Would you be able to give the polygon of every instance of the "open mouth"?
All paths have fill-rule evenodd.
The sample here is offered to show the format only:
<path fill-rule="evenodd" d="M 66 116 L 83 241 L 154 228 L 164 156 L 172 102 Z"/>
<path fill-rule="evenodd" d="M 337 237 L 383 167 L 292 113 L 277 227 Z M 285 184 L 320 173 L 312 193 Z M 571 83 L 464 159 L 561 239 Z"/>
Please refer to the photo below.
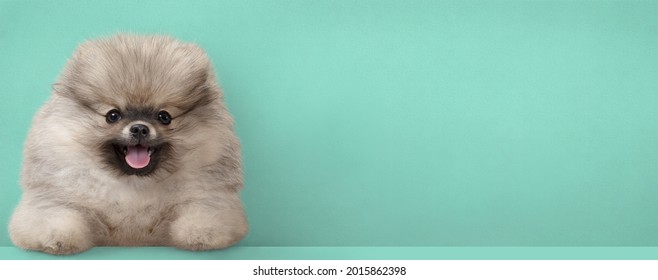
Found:
<path fill-rule="evenodd" d="M 153 148 L 140 145 L 133 146 L 124 146 L 122 150 L 124 155 L 124 159 L 127 164 L 132 168 L 136 169 L 140 169 L 144 168 L 149 165 L 151 161 L 151 157 L 155 150 Z"/>
<path fill-rule="evenodd" d="M 162 145 L 152 146 L 140 144 L 134 145 L 127 145 L 119 143 L 112 143 L 111 145 L 114 152 L 114 156 L 112 156 L 117 162 L 120 169 L 124 174 L 141 176 L 148 175 L 155 170 L 160 157 L 159 153 L 162 148 L 168 145 Z"/>

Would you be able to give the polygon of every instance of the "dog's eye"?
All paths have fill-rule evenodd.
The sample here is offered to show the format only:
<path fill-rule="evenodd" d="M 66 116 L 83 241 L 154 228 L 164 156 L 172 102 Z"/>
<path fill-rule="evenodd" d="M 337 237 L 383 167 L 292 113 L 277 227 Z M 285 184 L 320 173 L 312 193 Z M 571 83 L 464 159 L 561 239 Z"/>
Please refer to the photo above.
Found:
<path fill-rule="evenodd" d="M 170 114 L 166 111 L 160 111 L 158 114 L 158 119 L 162 124 L 166 125 L 170 124 L 172 119 Z"/>
<path fill-rule="evenodd" d="M 121 115 L 120 113 L 117 109 L 113 109 L 109 111 L 108 111 L 106 115 L 106 120 L 108 123 L 112 123 L 116 122 L 121 119 Z"/>

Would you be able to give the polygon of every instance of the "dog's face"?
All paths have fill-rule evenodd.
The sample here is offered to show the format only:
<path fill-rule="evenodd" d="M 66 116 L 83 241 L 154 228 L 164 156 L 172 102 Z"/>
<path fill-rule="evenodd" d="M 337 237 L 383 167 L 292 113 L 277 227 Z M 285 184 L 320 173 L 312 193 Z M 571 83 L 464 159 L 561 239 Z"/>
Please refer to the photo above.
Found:
<path fill-rule="evenodd" d="M 116 168 L 124 174 L 141 176 L 149 175 L 159 167 L 161 162 L 166 165 L 168 161 L 171 165 L 173 148 L 171 139 L 167 135 L 167 126 L 171 125 L 173 118 L 167 110 L 157 111 L 153 108 L 139 107 L 128 107 L 124 108 L 112 108 L 104 115 L 107 123 L 106 136 L 101 138 L 107 139 L 98 147 L 107 165 L 111 167 Z"/>
<path fill-rule="evenodd" d="M 182 43 L 166 37 L 118 37 L 88 42 L 81 45 L 69 62 L 60 80 L 55 86 L 55 92 L 64 98 L 72 100 L 70 108 L 60 108 L 71 112 L 70 116 L 77 124 L 67 126 L 74 131 L 70 134 L 86 149 L 97 158 L 98 164 L 122 176 L 148 176 L 160 173 L 170 173 L 178 169 L 183 153 L 194 149 L 203 142 L 203 134 L 218 118 L 220 91 L 215 83 L 208 57 L 198 47 Z"/>

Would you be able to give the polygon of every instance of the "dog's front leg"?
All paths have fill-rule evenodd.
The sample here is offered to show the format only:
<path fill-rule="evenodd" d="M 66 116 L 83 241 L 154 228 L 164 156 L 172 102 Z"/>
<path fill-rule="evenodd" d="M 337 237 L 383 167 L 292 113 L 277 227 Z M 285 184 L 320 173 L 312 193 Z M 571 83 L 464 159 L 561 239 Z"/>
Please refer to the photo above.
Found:
<path fill-rule="evenodd" d="M 244 211 L 241 202 L 237 193 L 228 193 L 210 198 L 206 198 L 198 200 L 193 200 L 177 206 L 176 218 L 170 226 L 171 245 L 181 248 L 191 250 L 208 250 L 225 248 L 236 243 L 247 234 L 248 228 Z"/>

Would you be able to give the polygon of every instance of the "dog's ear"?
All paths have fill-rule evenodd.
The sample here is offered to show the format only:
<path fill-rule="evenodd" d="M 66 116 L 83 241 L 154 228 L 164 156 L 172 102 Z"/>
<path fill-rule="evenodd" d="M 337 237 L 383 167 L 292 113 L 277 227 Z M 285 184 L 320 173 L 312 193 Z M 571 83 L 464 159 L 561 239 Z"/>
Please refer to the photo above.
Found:
<path fill-rule="evenodd" d="M 92 104 L 92 100 L 88 100 L 88 98 L 86 98 L 78 96 L 76 97 L 76 93 L 74 88 L 62 82 L 57 82 L 53 84 L 52 85 L 52 90 L 51 94 L 57 95 L 61 97 L 73 98 L 71 99 L 76 100 L 77 100 L 81 103 L 88 105 L 88 104 Z"/>
<path fill-rule="evenodd" d="M 53 94 L 57 94 L 63 96 L 69 96 L 70 94 L 70 88 L 61 83 L 57 82 L 57 83 L 52 84 L 52 92 Z"/>

